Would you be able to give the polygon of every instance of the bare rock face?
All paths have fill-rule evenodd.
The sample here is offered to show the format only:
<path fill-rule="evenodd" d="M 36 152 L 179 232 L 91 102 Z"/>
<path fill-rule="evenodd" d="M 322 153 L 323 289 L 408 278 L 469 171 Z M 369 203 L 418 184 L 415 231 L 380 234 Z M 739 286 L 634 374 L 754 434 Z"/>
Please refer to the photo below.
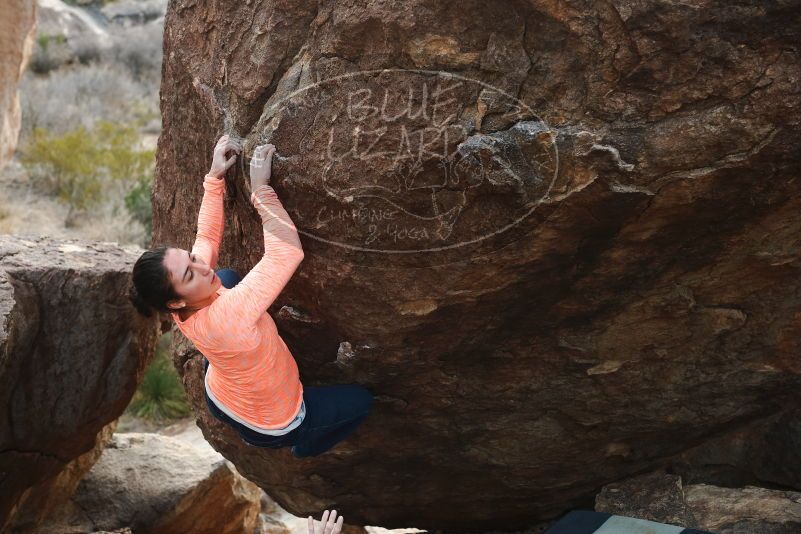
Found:
<path fill-rule="evenodd" d="M 787 411 L 755 421 L 682 452 L 669 462 L 670 471 L 679 475 L 686 484 L 704 483 L 719 486 L 736 487 L 749 485 L 801 489 L 801 410 L 787 410 Z"/>
<path fill-rule="evenodd" d="M 113 430 L 112 424 L 127 406 L 153 354 L 159 331 L 156 321 L 141 319 L 127 300 L 131 269 L 141 250 L 116 244 L 50 239 L 45 237 L 0 235 L 0 405 L 3 409 L 0 429 L 0 530 L 13 523 L 17 529 L 33 527 L 43 513 L 68 497 L 83 474 L 89 469 Z"/>
<path fill-rule="evenodd" d="M 306 259 L 270 311 L 296 359 L 305 385 L 359 382 L 377 394 L 374 412 L 354 436 L 319 458 L 294 460 L 287 450 L 256 450 L 206 413 L 200 358 L 190 347 L 177 347 L 177 361 L 207 440 L 290 512 L 303 516 L 334 505 L 354 524 L 445 529 L 521 528 L 589 503 L 605 483 L 654 468 L 721 433 L 795 406 L 801 378 L 798 282 L 801 116 L 798 0 L 780 3 L 672 2 L 453 2 L 418 0 L 396 4 L 264 0 L 227 6 L 196 2 L 171 2 L 165 17 L 162 122 L 154 194 L 154 242 L 190 248 L 213 145 L 223 132 L 245 139 L 245 157 L 228 174 L 227 220 L 220 265 L 246 272 L 263 254 L 258 217 L 248 201 L 247 160 L 257 142 L 277 145 L 272 183 L 301 233 Z"/>
<path fill-rule="evenodd" d="M 122 433 L 114 435 L 98 461 L 81 481 L 70 502 L 61 509 L 51 522 L 40 529 L 40 533 L 109 531 L 129 527 L 136 532 L 170 533 L 211 532 L 223 534 L 252 533 L 256 527 L 261 504 L 261 489 L 238 474 L 232 464 L 211 450 L 205 451 L 172 437 L 146 433 Z"/>
<path fill-rule="evenodd" d="M 54 515 L 59 515 L 61 509 L 74 493 L 80 481 L 95 463 L 112 437 L 117 425 L 116 419 L 107 425 L 97 434 L 94 448 L 72 460 L 53 478 L 47 479 L 41 483 L 26 489 L 19 501 L 23 504 L 17 507 L 13 520 L 15 526 L 12 531 L 16 534 L 22 534 L 26 532 L 35 532 L 39 534 L 47 534 L 42 529 L 42 524 L 49 521 Z M 63 533 L 71 529 L 58 529 Z"/>
<path fill-rule="evenodd" d="M 0 0 L 0 13 L 4 14 L 0 20 L 0 78 L 0 170 L 10 160 L 16 150 L 21 118 L 21 112 L 18 94 L 18 85 L 26 66 L 31 53 L 36 32 L 36 0 Z"/>
<path fill-rule="evenodd" d="M 683 485 L 680 476 L 656 472 L 605 486 L 596 498 L 595 511 L 622 515 L 726 534 L 746 533 L 753 534 L 791 534 L 801 531 L 801 493 L 750 486 L 739 488 L 720 487 L 706 484 Z"/>

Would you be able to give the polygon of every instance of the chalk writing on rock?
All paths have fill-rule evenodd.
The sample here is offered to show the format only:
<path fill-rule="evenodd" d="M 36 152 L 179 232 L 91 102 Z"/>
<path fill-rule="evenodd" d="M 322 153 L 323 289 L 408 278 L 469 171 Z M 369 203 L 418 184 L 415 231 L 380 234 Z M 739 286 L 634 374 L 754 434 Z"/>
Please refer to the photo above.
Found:
<path fill-rule="evenodd" d="M 302 157 L 281 159 L 282 173 L 307 177 L 313 195 L 292 195 L 292 217 L 300 233 L 332 245 L 373 252 L 423 252 L 449 249 L 491 238 L 524 221 L 548 196 L 559 167 L 554 132 L 531 108 L 511 94 L 480 81 L 441 71 L 385 69 L 350 73 L 304 86 L 266 109 L 255 130 L 280 139 L 284 128 Z"/>

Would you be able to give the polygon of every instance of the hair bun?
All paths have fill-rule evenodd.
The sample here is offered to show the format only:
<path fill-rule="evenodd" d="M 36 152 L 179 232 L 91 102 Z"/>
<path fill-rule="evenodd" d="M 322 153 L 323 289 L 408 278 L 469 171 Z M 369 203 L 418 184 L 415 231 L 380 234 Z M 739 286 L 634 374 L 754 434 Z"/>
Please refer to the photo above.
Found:
<path fill-rule="evenodd" d="M 140 314 L 146 317 L 152 317 L 153 313 L 152 309 L 141 297 L 136 289 L 135 285 L 132 284 L 129 289 L 129 299 L 134 306 Z"/>

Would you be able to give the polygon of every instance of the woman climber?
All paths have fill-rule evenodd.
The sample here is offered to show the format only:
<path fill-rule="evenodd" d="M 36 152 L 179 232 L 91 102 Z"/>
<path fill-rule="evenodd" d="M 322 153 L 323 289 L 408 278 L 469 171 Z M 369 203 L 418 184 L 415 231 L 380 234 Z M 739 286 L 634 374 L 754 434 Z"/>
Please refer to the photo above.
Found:
<path fill-rule="evenodd" d="M 271 448 L 290 447 L 294 457 L 315 456 L 327 451 L 354 431 L 368 414 L 374 397 L 363 387 L 358 385 L 337 385 L 321 387 L 302 387 L 296 362 L 277 330 L 274 321 L 266 311 L 287 283 L 304 257 L 297 230 L 269 183 L 275 146 L 269 144 L 257 146 L 250 164 L 251 202 L 261 217 L 265 252 L 258 262 L 241 280 L 235 271 L 224 269 L 215 272 L 224 225 L 223 199 L 225 190 L 225 174 L 243 148 L 224 134 L 214 148 L 211 167 L 203 182 L 204 193 L 199 211 L 197 235 L 191 251 L 175 247 L 162 246 L 144 252 L 133 266 L 131 300 L 141 314 L 151 316 L 154 311 L 169 313 L 180 330 L 204 356 L 205 397 L 208 408 L 214 416 L 235 429 L 244 441 L 253 446 Z"/>

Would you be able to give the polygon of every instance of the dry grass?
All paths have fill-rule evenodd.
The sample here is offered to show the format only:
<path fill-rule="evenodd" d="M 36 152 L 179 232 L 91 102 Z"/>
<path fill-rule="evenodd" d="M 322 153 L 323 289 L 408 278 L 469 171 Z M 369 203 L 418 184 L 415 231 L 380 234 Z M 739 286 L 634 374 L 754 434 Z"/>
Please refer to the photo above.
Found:
<path fill-rule="evenodd" d="M 75 226 L 67 228 L 63 225 L 69 208 L 54 198 L 42 193 L 32 185 L 22 166 L 13 159 L 4 169 L 0 170 L 0 234 L 45 235 L 58 238 L 72 238 L 116 242 L 122 245 L 136 244 L 141 246 L 145 230 L 142 225 L 130 219 L 124 208 L 111 202 L 105 203 L 89 215 L 78 218 Z"/>

